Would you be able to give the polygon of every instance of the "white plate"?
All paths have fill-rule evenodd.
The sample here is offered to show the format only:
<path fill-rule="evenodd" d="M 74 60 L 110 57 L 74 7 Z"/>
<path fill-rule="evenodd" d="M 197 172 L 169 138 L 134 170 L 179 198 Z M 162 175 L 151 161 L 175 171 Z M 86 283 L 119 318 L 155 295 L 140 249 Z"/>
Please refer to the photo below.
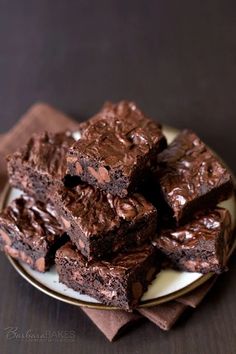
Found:
<path fill-rule="evenodd" d="M 171 270 L 162 270 L 156 277 L 142 298 L 140 306 L 153 306 L 153 305 L 165 302 L 180 296 L 192 290 L 210 278 L 212 274 L 203 275 L 199 273 L 194 273 Z M 58 299 L 75 305 L 111 309 L 113 308 L 101 304 L 96 300 L 89 296 L 81 294 L 60 283 L 59 284 L 58 275 L 54 266 L 47 273 L 40 273 L 31 269 L 31 268 L 22 262 L 18 262 L 10 257 L 8 257 L 12 264 L 21 275 L 33 285 L 42 291 Z M 233 226 L 235 226 L 235 217 L 236 211 L 235 198 L 233 195 L 229 200 L 220 204 L 229 210 L 232 216 Z M 177 130 L 168 127 L 164 127 L 164 132 L 167 137 L 168 143 L 171 142 L 178 132 Z M 5 206 L 12 200 L 19 196 L 21 192 L 15 189 L 11 189 L 5 202 Z M 78 133 L 76 138 L 79 138 Z"/>

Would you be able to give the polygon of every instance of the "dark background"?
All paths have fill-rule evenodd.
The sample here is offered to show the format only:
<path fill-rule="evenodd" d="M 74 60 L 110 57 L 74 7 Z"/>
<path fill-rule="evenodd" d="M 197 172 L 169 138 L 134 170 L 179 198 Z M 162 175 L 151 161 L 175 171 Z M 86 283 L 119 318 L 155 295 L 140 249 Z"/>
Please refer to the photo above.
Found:
<path fill-rule="evenodd" d="M 193 129 L 222 156 L 236 173 L 235 161 L 236 103 L 235 95 L 236 83 L 236 1 L 210 0 L 200 1 L 119 1 L 88 1 L 54 1 L 50 0 L 26 1 L 0 1 L 0 131 L 4 132 L 14 125 L 24 111 L 35 101 L 45 101 L 81 119 L 85 119 L 96 112 L 106 99 L 118 101 L 123 98 L 135 100 L 145 112 L 162 122 L 179 128 L 188 127 Z M 41 293 L 25 282 L 11 267 L 2 254 L 0 260 L 0 353 L 71 353 L 187 353 L 217 353 L 232 354 L 236 352 L 236 260 L 231 261 L 230 272 L 222 275 L 211 293 L 196 311 L 191 313 L 167 334 L 148 322 L 111 345 L 79 309 L 54 300 Z M 15 325 L 24 333 L 28 328 L 37 333 L 49 330 L 76 330 L 76 339 L 70 343 L 28 343 L 22 340 L 6 340 L 4 328 Z"/>

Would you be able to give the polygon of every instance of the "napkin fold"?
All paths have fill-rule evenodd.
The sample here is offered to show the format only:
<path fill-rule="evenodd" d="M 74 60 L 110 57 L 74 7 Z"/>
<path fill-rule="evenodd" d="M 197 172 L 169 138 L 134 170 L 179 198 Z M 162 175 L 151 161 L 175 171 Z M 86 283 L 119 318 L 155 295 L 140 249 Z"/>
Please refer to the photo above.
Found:
<path fill-rule="evenodd" d="M 132 328 L 139 323 L 143 321 L 144 317 L 137 313 L 126 312 L 122 310 L 104 310 L 81 307 L 82 311 L 86 314 L 107 338 L 110 341 L 114 341 L 124 333 Z"/>
<path fill-rule="evenodd" d="M 185 310 L 189 307 L 196 308 L 206 295 L 213 285 L 217 277 L 215 275 L 205 283 L 189 293 L 172 301 L 149 308 L 139 308 L 136 312 L 131 313 L 120 310 L 100 310 L 82 307 L 81 308 L 84 312 L 101 331 L 105 335 L 109 341 L 113 341 L 129 328 L 140 322 L 145 318 L 151 321 L 160 328 L 164 330 L 169 330 L 176 322 Z M 7 181 L 7 173 L 5 156 L 13 152 L 25 143 L 33 133 L 46 130 L 50 132 L 55 132 L 62 131 L 67 129 L 72 130 L 76 130 L 79 124 L 71 118 L 62 113 L 56 109 L 44 103 L 37 103 L 32 106 L 10 131 L 0 136 L 0 192 L 2 192 Z"/>

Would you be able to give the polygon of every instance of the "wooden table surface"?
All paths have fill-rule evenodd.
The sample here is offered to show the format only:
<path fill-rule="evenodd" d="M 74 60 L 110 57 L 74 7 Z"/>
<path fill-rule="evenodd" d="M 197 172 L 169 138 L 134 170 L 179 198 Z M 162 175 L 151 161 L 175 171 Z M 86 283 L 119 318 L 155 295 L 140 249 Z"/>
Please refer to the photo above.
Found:
<path fill-rule="evenodd" d="M 133 99 L 150 115 L 164 123 L 181 128 L 188 127 L 193 129 L 213 148 L 220 154 L 235 173 L 236 93 L 236 2 L 212 0 L 198 1 L 124 1 L 118 0 L 49 1 L 45 0 L 35 1 L 0 1 L 0 132 L 5 132 L 16 123 L 22 113 L 35 101 L 45 101 L 81 119 L 89 117 L 100 107 L 105 100 Z M 109 343 L 84 314 L 79 309 L 50 298 L 32 287 L 15 272 L 5 257 L 0 255 L 0 352 L 4 354 L 36 354 L 109 353 L 212 354 L 236 354 L 236 258 L 231 261 L 229 272 L 222 275 L 213 290 L 196 311 L 189 312 L 171 332 L 163 332 L 148 321 L 113 344 Z M 26 340 L 21 337 L 28 331 L 35 335 L 51 331 L 72 331 L 73 337 L 70 342 L 53 340 L 51 342 Z M 8 327 L 16 328 L 20 338 L 9 339 L 6 334 Z"/>

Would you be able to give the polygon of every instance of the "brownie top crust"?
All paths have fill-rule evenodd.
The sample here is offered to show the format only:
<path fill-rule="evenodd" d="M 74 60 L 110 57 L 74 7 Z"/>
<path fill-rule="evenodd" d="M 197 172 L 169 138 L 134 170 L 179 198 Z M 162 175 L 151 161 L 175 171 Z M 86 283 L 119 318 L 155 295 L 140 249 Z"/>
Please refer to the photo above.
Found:
<path fill-rule="evenodd" d="M 125 198 L 121 198 L 104 193 L 97 189 L 84 183 L 83 183 L 72 189 L 68 189 L 63 187 L 56 191 L 54 196 L 55 202 L 61 205 L 63 209 L 72 215 L 74 219 L 79 225 L 81 229 L 86 236 L 100 234 L 119 227 L 123 221 L 127 221 L 133 224 L 145 217 L 156 215 L 156 208 L 141 195 L 137 193 Z"/>
<path fill-rule="evenodd" d="M 70 154 L 68 157 L 78 154 L 82 157 L 92 159 L 105 167 L 117 169 L 118 167 L 122 167 L 122 172 L 124 176 L 129 176 L 139 161 L 139 157 L 144 155 L 157 146 L 160 141 L 164 139 L 161 129 L 161 126 L 145 116 L 137 107 L 133 102 L 122 101 L 116 104 L 109 102 L 105 104 L 101 111 L 95 116 L 89 120 L 87 127 L 83 133 L 83 137 L 70 148 Z"/>
<path fill-rule="evenodd" d="M 34 249 L 45 249 L 49 245 L 54 242 L 55 238 L 62 234 L 63 230 L 58 221 L 58 217 L 54 207 L 50 204 L 45 204 L 25 195 L 23 195 L 16 199 L 0 213 L 0 231 L 1 235 L 7 244 L 11 244 L 11 239 L 20 239 Z"/>
<path fill-rule="evenodd" d="M 185 130 L 181 132 L 169 146 L 169 147 L 158 155 L 158 166 L 157 175 L 160 180 L 161 188 L 165 199 L 174 212 L 174 216 L 178 219 L 180 218 L 181 210 L 190 202 L 211 191 L 211 190 L 221 186 L 228 182 L 233 183 L 230 174 L 218 159 L 198 137 L 195 133 L 189 130 Z M 218 199 L 225 200 L 230 195 L 225 195 Z"/>
<path fill-rule="evenodd" d="M 163 230 L 160 235 L 156 240 L 157 245 L 165 248 L 166 249 L 177 251 L 179 249 L 188 249 L 195 248 L 197 244 L 201 246 L 202 244 L 206 245 L 205 241 L 210 241 L 217 242 L 217 236 L 226 230 L 226 231 L 231 232 L 231 217 L 229 211 L 223 208 L 217 207 L 215 209 L 205 212 L 201 212 L 196 215 L 192 221 L 183 226 L 173 229 Z M 206 246 L 203 247 L 206 249 Z"/>
<path fill-rule="evenodd" d="M 126 253 L 121 253 L 116 256 L 109 261 L 100 260 L 87 262 L 86 258 L 85 258 L 71 242 L 69 242 L 57 250 L 56 257 L 59 258 L 64 258 L 74 262 L 76 267 L 76 262 L 80 264 L 80 268 L 82 266 L 88 268 L 90 272 L 97 273 L 102 276 L 108 277 L 107 276 L 109 273 L 109 276 L 122 278 L 127 274 L 134 271 L 139 267 L 143 265 L 141 264 L 151 255 L 155 253 L 155 248 L 151 245 L 146 245 L 135 248 Z"/>
<path fill-rule="evenodd" d="M 71 132 L 63 132 L 54 134 L 52 133 L 44 132 L 42 133 L 37 133 L 32 136 L 25 146 L 16 151 L 13 155 L 8 156 L 8 161 L 13 160 L 20 159 L 22 163 L 42 173 L 48 173 L 51 177 L 58 178 L 62 178 L 66 173 L 66 154 L 68 149 L 75 141 L 73 137 Z"/>

